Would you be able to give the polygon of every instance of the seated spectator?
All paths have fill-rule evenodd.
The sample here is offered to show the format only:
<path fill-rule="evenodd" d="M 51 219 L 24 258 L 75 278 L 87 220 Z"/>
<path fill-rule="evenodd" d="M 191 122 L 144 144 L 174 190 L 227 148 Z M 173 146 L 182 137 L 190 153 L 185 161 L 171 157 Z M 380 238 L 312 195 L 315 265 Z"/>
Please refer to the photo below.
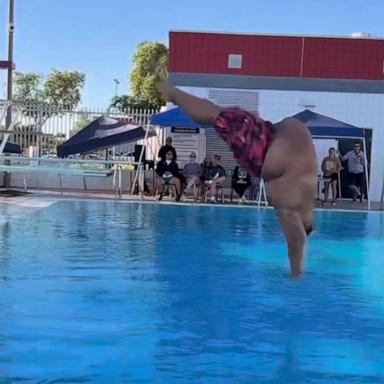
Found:
<path fill-rule="evenodd" d="M 177 156 L 175 148 L 172 145 L 172 139 L 171 137 L 167 137 L 166 140 L 166 145 L 165 145 L 160 148 L 158 156 L 161 160 L 165 160 L 166 156 L 166 154 L 168 151 L 172 151 L 173 155 L 173 159 L 176 163 L 177 159 Z"/>
<path fill-rule="evenodd" d="M 173 153 L 170 149 L 166 154 L 165 160 L 161 160 L 158 164 L 156 170 L 158 177 L 156 181 L 156 185 L 159 192 L 159 200 L 162 200 L 164 191 L 164 187 L 168 185 L 174 185 L 176 189 L 176 201 L 180 200 L 181 189 L 181 185 L 178 165 L 173 159 Z"/>
<path fill-rule="evenodd" d="M 225 181 L 226 175 L 225 169 L 219 164 L 221 157 L 216 154 L 213 159 L 211 165 L 208 165 L 205 170 L 204 177 L 205 184 L 209 189 L 211 202 L 216 202 L 216 193 L 218 187 L 223 187 Z"/>
<path fill-rule="evenodd" d="M 190 162 L 185 165 L 183 170 L 183 174 L 185 178 L 186 182 L 186 192 L 190 191 L 192 187 L 193 189 L 193 195 L 195 202 L 197 199 L 197 195 L 198 187 L 200 183 L 200 178 L 202 175 L 202 170 L 201 166 L 197 163 L 196 162 L 196 155 L 193 151 L 190 155 Z"/>
<path fill-rule="evenodd" d="M 205 179 L 206 169 L 212 166 L 212 161 L 210 157 L 208 155 L 204 160 L 201 165 L 202 174 L 200 178 L 201 182 L 203 182 L 204 184 Z"/>
<path fill-rule="evenodd" d="M 249 174 L 246 169 L 239 167 L 241 166 L 236 166 L 233 173 L 232 178 L 232 187 L 237 194 L 238 194 L 240 198 L 239 203 L 244 202 L 245 200 L 244 194 L 247 189 L 251 184 L 251 178 Z"/>

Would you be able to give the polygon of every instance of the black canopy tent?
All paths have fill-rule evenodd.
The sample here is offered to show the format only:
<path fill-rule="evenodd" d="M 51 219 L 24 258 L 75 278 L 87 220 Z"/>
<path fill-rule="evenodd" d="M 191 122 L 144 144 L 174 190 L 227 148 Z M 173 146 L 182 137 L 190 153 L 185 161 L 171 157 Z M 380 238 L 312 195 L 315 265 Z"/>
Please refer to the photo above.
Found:
<path fill-rule="evenodd" d="M 57 153 L 59 157 L 66 157 L 75 154 L 84 154 L 104 149 L 126 143 L 140 140 L 153 135 L 152 131 L 148 133 L 143 127 L 116 120 L 105 116 L 101 116 L 92 122 L 64 143 L 57 147 Z"/>
<path fill-rule="evenodd" d="M 0 151 L 1 155 L 2 153 L 15 154 L 19 154 L 21 153 L 21 149 L 20 145 L 12 143 L 7 141 L 2 151 Z M 3 145 L 3 140 L 0 139 L 0 149 Z"/>

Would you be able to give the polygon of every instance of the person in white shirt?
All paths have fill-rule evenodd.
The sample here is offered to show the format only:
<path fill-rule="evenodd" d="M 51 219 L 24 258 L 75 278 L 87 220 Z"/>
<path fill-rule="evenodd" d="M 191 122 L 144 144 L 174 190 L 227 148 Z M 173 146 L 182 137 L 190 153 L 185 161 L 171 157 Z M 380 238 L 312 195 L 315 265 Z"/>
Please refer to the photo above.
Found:
<path fill-rule="evenodd" d="M 363 187 L 365 167 L 365 154 L 361 150 L 361 146 L 359 142 L 354 142 L 354 149 L 348 152 L 344 156 L 340 156 L 342 161 L 347 161 L 348 166 L 349 180 L 349 186 L 352 191 L 353 195 L 353 201 L 355 202 L 358 197 L 362 204 L 363 198 Z"/>

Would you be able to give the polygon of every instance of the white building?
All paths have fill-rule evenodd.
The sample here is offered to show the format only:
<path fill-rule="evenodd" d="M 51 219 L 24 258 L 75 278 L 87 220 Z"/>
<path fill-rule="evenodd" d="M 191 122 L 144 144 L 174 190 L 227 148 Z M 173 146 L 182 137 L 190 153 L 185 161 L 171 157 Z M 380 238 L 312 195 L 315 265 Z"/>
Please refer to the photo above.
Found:
<path fill-rule="evenodd" d="M 384 141 L 384 40 L 367 38 L 350 38 L 287 36 L 241 35 L 210 33 L 184 32 L 170 32 L 170 80 L 178 87 L 197 96 L 207 98 L 222 106 L 239 106 L 260 114 L 264 119 L 275 122 L 306 109 L 337 119 L 349 124 L 366 129 L 367 151 L 370 167 L 370 181 L 369 186 L 372 201 L 379 201 L 382 193 L 384 169 L 384 152 L 382 148 Z M 206 143 L 204 150 L 200 152 L 200 157 L 220 151 L 228 168 L 233 164 L 232 154 L 212 129 L 199 132 L 198 143 Z M 338 145 L 334 140 L 316 140 L 315 144 L 317 148 L 319 163 L 327 152 L 329 147 Z M 343 140 L 339 144 L 342 152 L 350 148 L 353 143 Z"/>

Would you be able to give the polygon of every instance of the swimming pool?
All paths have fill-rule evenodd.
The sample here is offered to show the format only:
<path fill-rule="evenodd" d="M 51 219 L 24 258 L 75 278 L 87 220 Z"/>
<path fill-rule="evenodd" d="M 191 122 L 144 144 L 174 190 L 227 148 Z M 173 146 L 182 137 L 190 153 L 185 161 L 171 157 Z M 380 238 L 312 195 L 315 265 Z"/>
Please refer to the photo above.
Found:
<path fill-rule="evenodd" d="M 13 210 L 5 211 L 9 223 L 0 227 L 0 383 L 185 383 L 384 383 L 384 259 L 383 255 L 384 215 L 379 213 L 351 213 L 317 212 L 317 228 L 309 247 L 308 271 L 303 282 L 293 283 L 287 279 L 288 266 L 284 241 L 272 210 L 82 201 L 61 201 L 49 207 L 27 214 Z"/>

